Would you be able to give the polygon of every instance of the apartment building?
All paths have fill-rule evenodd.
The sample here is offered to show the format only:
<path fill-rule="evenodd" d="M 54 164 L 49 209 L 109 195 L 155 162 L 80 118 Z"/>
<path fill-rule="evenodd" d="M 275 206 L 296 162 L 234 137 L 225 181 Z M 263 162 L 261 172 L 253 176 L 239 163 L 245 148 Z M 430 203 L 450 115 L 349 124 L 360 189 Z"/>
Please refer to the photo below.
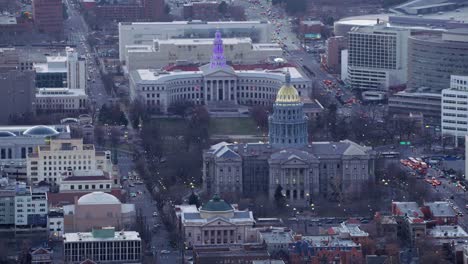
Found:
<path fill-rule="evenodd" d="M 95 149 L 94 145 L 90 144 L 83 144 L 83 139 L 53 139 L 48 144 L 37 147 L 34 152 L 28 155 L 27 160 L 27 170 L 28 182 L 33 183 L 37 183 L 43 181 L 56 184 L 60 184 L 62 179 L 66 176 L 68 172 L 73 171 L 101 170 L 107 172 L 111 172 L 112 168 L 111 155 L 110 151 L 100 152 Z"/>
<path fill-rule="evenodd" d="M 8 181 L 7 178 L 0 178 L 0 227 L 11 227 L 13 226 L 18 228 L 25 227 L 47 227 L 47 215 L 48 211 L 47 192 L 33 189 L 24 182 Z"/>
<path fill-rule="evenodd" d="M 463 141 L 465 136 L 468 135 L 468 76 L 451 75 L 450 88 L 444 89 L 442 91 L 441 116 L 441 124 L 442 134 L 452 136 L 454 137 L 455 146 L 459 146 Z"/>

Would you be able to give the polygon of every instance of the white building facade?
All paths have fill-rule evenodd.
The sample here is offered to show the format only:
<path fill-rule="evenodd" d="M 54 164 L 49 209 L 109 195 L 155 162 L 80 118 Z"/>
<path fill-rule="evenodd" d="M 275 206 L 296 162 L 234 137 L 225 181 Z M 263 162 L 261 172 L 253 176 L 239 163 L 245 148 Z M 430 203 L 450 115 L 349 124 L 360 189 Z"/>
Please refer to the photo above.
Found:
<path fill-rule="evenodd" d="M 224 21 L 214 22 L 192 21 L 174 21 L 172 22 L 122 22 L 118 24 L 119 36 L 119 56 L 121 62 L 125 62 L 125 50 L 127 45 L 152 45 L 154 39 L 158 39 L 162 40 L 176 38 L 212 38 L 219 27 L 225 37 L 250 37 L 254 43 L 269 43 L 271 39 L 271 24 L 266 21 Z"/>
<path fill-rule="evenodd" d="M 386 90 L 390 87 L 407 83 L 407 49 L 408 37 L 411 31 L 404 29 L 389 28 L 380 26 L 376 26 L 372 28 L 367 27 L 354 29 L 348 33 L 348 49 L 347 72 L 346 81 L 351 87 L 364 90 Z"/>
<path fill-rule="evenodd" d="M 92 144 L 83 144 L 83 139 L 58 139 L 56 140 L 51 140 L 48 145 L 39 146 L 34 152 L 28 155 L 27 162 L 27 170 L 28 182 L 34 184 L 43 181 L 56 184 L 60 184 L 62 179 L 68 176 L 69 171 L 78 171 L 101 170 L 107 172 L 112 172 L 112 164 L 110 151 L 102 152 L 97 152 Z"/>
<path fill-rule="evenodd" d="M 126 70 L 131 71 L 139 69 L 158 69 L 170 64 L 194 63 L 199 64 L 209 63 L 212 52 L 213 44 L 211 39 L 169 39 L 165 40 L 155 39 L 151 45 L 129 45 L 125 47 L 125 54 Z M 268 43 L 254 44 L 250 38 L 224 38 L 223 41 L 226 60 L 233 64 L 254 64 L 260 62 L 264 62 L 270 59 L 281 57 L 283 52 L 280 46 L 275 43 Z"/>
<path fill-rule="evenodd" d="M 68 113 L 80 112 L 84 112 L 87 108 L 88 97 L 84 89 L 58 88 L 38 88 L 36 95 L 36 111 L 41 112 L 51 112 L 55 113 L 59 112 Z"/>
<path fill-rule="evenodd" d="M 80 57 L 77 52 L 74 48 L 66 47 L 66 57 L 67 79 L 67 88 L 72 89 L 79 89 L 86 90 L 86 61 L 84 57 Z"/>
<path fill-rule="evenodd" d="M 29 187 L 24 183 L 18 183 L 16 188 L 15 203 L 15 226 L 42 226 L 46 225 L 48 211 L 47 192 L 36 192 Z"/>
<path fill-rule="evenodd" d="M 449 135 L 455 137 L 455 145 L 458 146 L 468 133 L 468 76 L 460 76 L 452 75 L 451 77 L 450 88 L 442 90 L 441 117 L 441 126 L 443 135 Z"/>
<path fill-rule="evenodd" d="M 251 211 L 239 211 L 216 195 L 211 200 L 202 206 L 199 210 L 194 206 L 191 208 L 185 208 L 178 216 L 186 244 L 190 247 L 198 245 L 241 244 L 256 239 L 255 234 L 252 230 L 255 222 Z"/>

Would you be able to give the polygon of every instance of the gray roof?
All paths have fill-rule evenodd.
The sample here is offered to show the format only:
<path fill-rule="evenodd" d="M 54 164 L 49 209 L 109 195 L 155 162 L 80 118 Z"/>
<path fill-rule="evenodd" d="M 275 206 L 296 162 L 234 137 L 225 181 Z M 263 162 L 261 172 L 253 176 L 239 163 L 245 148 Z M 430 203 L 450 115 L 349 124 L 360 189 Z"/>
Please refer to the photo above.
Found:
<path fill-rule="evenodd" d="M 429 209 L 434 217 L 454 217 L 457 215 L 455 211 L 450 205 L 448 202 L 440 201 L 436 202 L 431 202 L 425 203 L 425 206 L 429 207 Z"/>

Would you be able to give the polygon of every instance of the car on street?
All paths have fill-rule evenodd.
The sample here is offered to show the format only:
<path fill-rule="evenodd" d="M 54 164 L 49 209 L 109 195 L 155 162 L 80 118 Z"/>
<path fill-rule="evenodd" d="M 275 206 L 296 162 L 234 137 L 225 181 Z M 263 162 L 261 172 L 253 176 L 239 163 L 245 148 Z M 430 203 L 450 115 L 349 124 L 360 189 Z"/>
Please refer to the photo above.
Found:
<path fill-rule="evenodd" d="M 153 212 L 153 215 L 152 213 L 153 217 L 159 216 L 158 215 L 158 214 L 155 210 L 155 212 Z"/>
<path fill-rule="evenodd" d="M 170 254 L 170 251 L 168 250 L 161 250 L 160 253 L 163 254 Z"/>
<path fill-rule="evenodd" d="M 135 197 L 137 196 L 136 193 L 132 193 L 134 192 L 130 193 L 130 197 L 134 198 Z"/>

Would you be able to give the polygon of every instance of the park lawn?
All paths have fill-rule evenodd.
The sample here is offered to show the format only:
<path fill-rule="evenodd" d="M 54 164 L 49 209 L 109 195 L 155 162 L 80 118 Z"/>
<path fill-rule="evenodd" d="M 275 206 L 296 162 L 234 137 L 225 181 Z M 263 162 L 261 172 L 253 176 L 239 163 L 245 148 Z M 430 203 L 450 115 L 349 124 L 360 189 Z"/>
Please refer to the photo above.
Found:
<path fill-rule="evenodd" d="M 211 118 L 210 123 L 210 133 L 213 135 L 257 135 L 261 134 L 256 125 L 253 119 L 249 118 L 244 118 L 240 117 L 238 118 Z"/>
<path fill-rule="evenodd" d="M 247 117 L 245 118 L 239 117 L 241 118 L 211 118 L 210 123 L 210 135 L 257 135 L 261 134 L 257 128 L 255 123 L 252 119 Z M 160 125 L 161 133 L 164 135 L 184 135 L 187 128 L 185 120 L 178 118 L 159 118 L 152 121 Z"/>

